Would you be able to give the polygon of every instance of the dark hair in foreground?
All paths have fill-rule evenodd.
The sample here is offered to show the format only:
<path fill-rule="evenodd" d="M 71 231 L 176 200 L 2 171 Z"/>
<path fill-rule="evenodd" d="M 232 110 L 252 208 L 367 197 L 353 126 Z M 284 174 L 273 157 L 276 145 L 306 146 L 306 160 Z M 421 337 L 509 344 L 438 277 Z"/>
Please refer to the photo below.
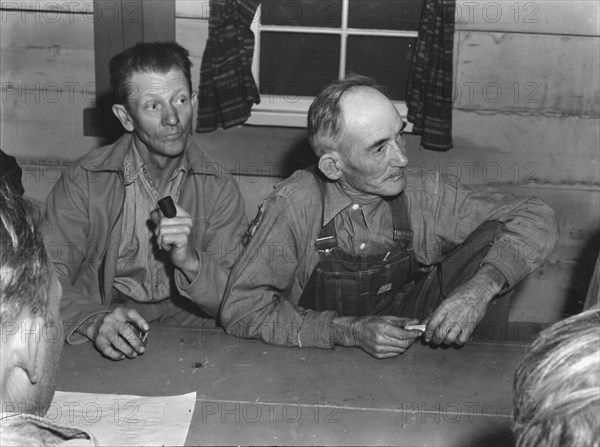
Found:
<path fill-rule="evenodd" d="M 26 199 L 16 194 L 4 183 L 0 185 L 0 323 L 14 322 L 23 309 L 27 308 L 33 315 L 41 315 L 46 316 L 48 312 L 48 291 L 50 279 L 50 266 L 40 229 L 40 214 L 34 206 Z"/>
<path fill-rule="evenodd" d="M 514 387 L 515 420 L 514 429 L 517 447 L 552 446 L 573 446 L 598 447 L 600 443 L 600 307 L 596 307 L 563 320 L 543 331 L 519 366 L 515 374 Z"/>
<path fill-rule="evenodd" d="M 315 99 L 309 108 L 308 117 L 308 137 L 313 150 L 317 156 L 321 155 L 335 149 L 335 145 L 339 140 L 343 122 L 340 105 L 341 99 L 345 93 L 353 89 L 363 87 L 369 87 L 377 90 L 386 96 L 385 88 L 381 85 L 371 78 L 352 73 L 347 75 L 345 79 L 335 81 L 329 84 Z"/>
<path fill-rule="evenodd" d="M 192 64 L 189 58 L 189 51 L 184 48 L 176 42 L 143 42 L 127 49 L 111 58 L 109 64 L 110 82 L 114 92 L 114 102 L 118 104 L 124 104 L 133 88 L 130 84 L 131 77 L 138 72 L 151 72 L 166 73 L 173 69 L 178 69 L 182 71 L 187 81 L 190 93 L 192 92 L 191 69 Z"/>

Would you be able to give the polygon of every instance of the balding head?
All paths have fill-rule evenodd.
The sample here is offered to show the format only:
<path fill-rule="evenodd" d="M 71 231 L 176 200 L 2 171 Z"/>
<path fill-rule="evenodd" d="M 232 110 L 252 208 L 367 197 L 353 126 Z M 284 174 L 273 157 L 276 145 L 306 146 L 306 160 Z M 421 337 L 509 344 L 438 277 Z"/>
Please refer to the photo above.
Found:
<path fill-rule="evenodd" d="M 384 88 L 374 80 L 370 78 L 353 74 L 342 80 L 335 81 L 328 85 L 315 99 L 310 107 L 308 115 L 308 135 L 309 141 L 316 155 L 319 156 L 336 149 L 343 131 L 343 127 L 342 99 L 350 93 L 358 90 L 371 89 L 375 90 L 385 97 Z"/>

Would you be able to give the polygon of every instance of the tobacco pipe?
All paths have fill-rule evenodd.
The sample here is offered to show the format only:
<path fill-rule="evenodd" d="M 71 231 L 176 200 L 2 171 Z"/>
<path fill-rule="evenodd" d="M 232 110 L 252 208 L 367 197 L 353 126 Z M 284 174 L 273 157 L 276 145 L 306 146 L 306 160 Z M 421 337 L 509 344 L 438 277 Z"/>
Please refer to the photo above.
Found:
<path fill-rule="evenodd" d="M 171 196 L 166 196 L 158 201 L 158 205 L 163 214 L 166 218 L 172 218 L 176 216 L 176 208 Z"/>

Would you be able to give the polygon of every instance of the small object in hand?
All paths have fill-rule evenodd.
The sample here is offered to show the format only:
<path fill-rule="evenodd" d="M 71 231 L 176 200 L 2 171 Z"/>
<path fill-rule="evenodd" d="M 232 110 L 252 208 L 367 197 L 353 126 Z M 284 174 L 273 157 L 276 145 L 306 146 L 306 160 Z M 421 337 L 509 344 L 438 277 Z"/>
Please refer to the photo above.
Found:
<path fill-rule="evenodd" d="M 425 324 L 411 324 L 404 326 L 405 331 L 406 330 L 417 330 L 423 332 L 427 331 L 426 330 L 427 325 Z"/>
<path fill-rule="evenodd" d="M 170 196 L 166 196 L 158 201 L 158 205 L 163 214 L 166 218 L 172 218 L 176 216 L 176 208 L 174 203 L 171 197 Z"/>
<path fill-rule="evenodd" d="M 148 335 L 148 331 L 141 330 L 139 329 L 131 323 L 128 322 L 127 325 L 133 330 L 135 334 L 141 342 L 145 344 Z"/>

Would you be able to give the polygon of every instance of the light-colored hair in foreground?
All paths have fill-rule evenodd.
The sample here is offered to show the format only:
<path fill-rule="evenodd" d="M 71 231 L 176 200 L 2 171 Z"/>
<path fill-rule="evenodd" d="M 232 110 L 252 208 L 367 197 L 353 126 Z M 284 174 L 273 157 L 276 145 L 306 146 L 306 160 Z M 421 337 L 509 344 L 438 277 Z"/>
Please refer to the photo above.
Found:
<path fill-rule="evenodd" d="M 14 322 L 24 308 L 28 308 L 32 315 L 40 315 L 48 318 L 48 296 L 47 292 L 50 279 L 50 266 L 40 230 L 40 215 L 36 208 L 26 199 L 12 192 L 6 184 L 0 184 L 0 324 Z"/>
<path fill-rule="evenodd" d="M 517 447 L 552 446 L 575 446 L 596 447 L 600 446 L 600 308 L 596 307 L 556 323 L 542 332 L 516 370 L 514 384 L 515 423 L 513 428 Z"/>
<path fill-rule="evenodd" d="M 371 78 L 352 73 L 349 73 L 345 79 L 335 81 L 329 84 L 315 99 L 309 108 L 308 117 L 308 138 L 312 148 L 316 155 L 320 157 L 322 155 L 336 149 L 337 143 L 339 142 L 343 123 L 340 102 L 345 93 L 354 89 L 362 87 L 367 87 L 372 88 L 387 96 L 384 87 Z"/>

